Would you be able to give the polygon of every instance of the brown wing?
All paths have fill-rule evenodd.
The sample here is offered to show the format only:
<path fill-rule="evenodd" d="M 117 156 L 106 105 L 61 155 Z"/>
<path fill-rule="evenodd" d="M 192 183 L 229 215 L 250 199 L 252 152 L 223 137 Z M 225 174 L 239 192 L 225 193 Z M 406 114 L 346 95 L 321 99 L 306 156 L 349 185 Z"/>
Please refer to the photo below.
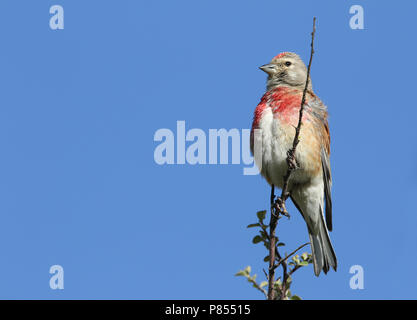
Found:
<path fill-rule="evenodd" d="M 332 182 L 330 162 L 330 136 L 328 123 L 327 118 L 327 111 L 323 120 L 323 131 L 322 137 L 323 141 L 322 142 L 321 159 L 323 172 L 324 188 L 326 207 L 325 213 L 326 217 L 326 224 L 329 231 L 332 231 L 332 207 L 331 190 Z"/>
<path fill-rule="evenodd" d="M 325 201 L 326 202 L 325 209 L 326 222 L 328 230 L 331 231 L 332 229 L 332 207 L 331 190 L 332 182 L 330 162 L 330 135 L 327 117 L 327 109 L 325 105 L 320 101 L 316 95 L 312 95 L 312 100 L 310 104 L 312 114 L 313 114 L 315 119 L 316 127 L 320 133 L 321 145 L 321 162 L 323 174 Z"/>

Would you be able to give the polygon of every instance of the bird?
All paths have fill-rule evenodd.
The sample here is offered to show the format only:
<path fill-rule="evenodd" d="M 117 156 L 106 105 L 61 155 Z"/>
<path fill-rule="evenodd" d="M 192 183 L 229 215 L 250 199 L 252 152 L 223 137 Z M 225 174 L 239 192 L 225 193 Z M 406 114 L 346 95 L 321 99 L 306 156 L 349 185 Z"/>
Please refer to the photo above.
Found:
<path fill-rule="evenodd" d="M 330 162 L 330 137 L 327 108 L 313 91 L 311 78 L 307 86 L 299 141 L 295 154 L 296 168 L 292 173 L 288 182 L 288 195 L 306 222 L 309 236 L 315 276 L 319 276 L 321 271 L 327 274 L 331 266 L 336 272 L 337 268 L 337 260 L 334 249 L 329 236 L 329 231 L 332 231 L 332 203 L 331 192 L 332 182 Z M 307 67 L 299 56 L 292 52 L 282 52 L 274 57 L 271 62 L 258 68 L 267 73 L 266 92 L 262 97 L 254 112 L 250 140 L 250 149 L 261 174 L 271 186 L 283 189 L 284 177 L 288 169 L 287 153 L 292 147 L 298 121 L 302 98 L 307 78 Z"/>

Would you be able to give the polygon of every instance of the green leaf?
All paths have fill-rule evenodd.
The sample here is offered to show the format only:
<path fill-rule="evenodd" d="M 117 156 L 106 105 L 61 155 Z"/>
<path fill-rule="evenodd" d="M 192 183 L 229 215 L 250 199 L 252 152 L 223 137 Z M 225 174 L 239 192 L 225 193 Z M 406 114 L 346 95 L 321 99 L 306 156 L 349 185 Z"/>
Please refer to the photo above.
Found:
<path fill-rule="evenodd" d="M 264 211 L 259 211 L 257 212 L 257 216 L 260 221 L 263 221 L 265 218 L 266 214 L 266 210 L 262 210 Z"/>
<path fill-rule="evenodd" d="M 270 256 L 268 254 L 263 260 L 264 262 L 268 262 L 270 260 Z"/>
<path fill-rule="evenodd" d="M 296 255 L 292 257 L 292 259 L 295 263 L 299 264 L 300 262 L 299 255 Z"/>
<path fill-rule="evenodd" d="M 248 274 L 252 273 L 251 272 L 251 268 L 252 267 L 248 266 L 243 270 Z"/>
<path fill-rule="evenodd" d="M 258 235 L 254 237 L 252 241 L 255 245 L 256 244 L 262 241 L 262 237 Z"/>
<path fill-rule="evenodd" d="M 306 261 L 299 262 L 299 265 L 304 266 L 308 266 L 309 264 L 309 262 L 307 261 Z"/>
<path fill-rule="evenodd" d="M 280 279 L 280 277 L 278 280 L 274 282 L 274 288 L 280 290 L 281 288 L 282 283 Z"/>
<path fill-rule="evenodd" d="M 290 299 L 291 300 L 302 300 L 301 297 L 300 297 L 296 295 L 292 295 Z"/>
<path fill-rule="evenodd" d="M 260 287 L 262 288 L 268 285 L 268 282 L 267 281 L 263 281 L 262 283 L 261 281 Z"/>
<path fill-rule="evenodd" d="M 238 272 L 234 275 L 237 276 L 245 276 L 246 275 L 245 271 L 242 270 Z"/>
<path fill-rule="evenodd" d="M 285 246 L 285 243 L 281 242 L 280 241 L 277 245 L 278 247 Z"/>
<path fill-rule="evenodd" d="M 260 224 L 258 223 L 254 223 L 256 224 L 250 224 L 246 227 L 248 228 L 251 228 L 260 226 Z"/>

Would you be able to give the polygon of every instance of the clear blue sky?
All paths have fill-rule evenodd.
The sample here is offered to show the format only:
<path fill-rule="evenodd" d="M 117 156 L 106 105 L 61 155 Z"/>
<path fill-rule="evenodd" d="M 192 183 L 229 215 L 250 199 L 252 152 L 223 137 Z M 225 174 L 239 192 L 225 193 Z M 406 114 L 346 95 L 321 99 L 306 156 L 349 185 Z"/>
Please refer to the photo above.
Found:
<path fill-rule="evenodd" d="M 317 15 L 316 53 L 311 67 L 314 90 L 329 107 L 332 144 L 334 230 L 331 235 L 339 261 L 339 271 L 315 278 L 311 265 L 295 275 L 293 292 L 307 299 L 417 298 L 417 172 L 416 46 L 413 33 L 417 26 L 415 2 L 363 1 L 157 1 L 5 0 L 0 2 L 0 298 L 51 299 L 257 299 L 263 297 L 243 279 L 233 275 L 248 264 L 262 277 L 264 248 L 250 243 L 255 231 L 244 227 L 255 221 L 255 212 L 268 207 L 269 188 L 261 176 L 243 176 L 243 165 L 157 165 L 154 160 L 154 132 L 161 128 L 175 129 L 177 120 L 185 120 L 187 129 L 250 128 L 253 111 L 264 91 L 265 75 L 257 68 L 281 51 L 295 51 L 308 60 L 312 17 Z M 292 219 L 281 221 L 278 232 L 290 251 L 308 239 L 303 219 L 291 204 Z M 49 7 L 56 3 L 65 9 L 65 30 L 49 29 Z M 49 289 L 49 267 L 56 264 L 63 266 L 65 273 L 65 290 Z M 350 290 L 349 267 L 362 264 L 365 274 L 365 290 Z M 349 8 L 356 4 L 364 5 L 365 30 L 351 30 Z"/>

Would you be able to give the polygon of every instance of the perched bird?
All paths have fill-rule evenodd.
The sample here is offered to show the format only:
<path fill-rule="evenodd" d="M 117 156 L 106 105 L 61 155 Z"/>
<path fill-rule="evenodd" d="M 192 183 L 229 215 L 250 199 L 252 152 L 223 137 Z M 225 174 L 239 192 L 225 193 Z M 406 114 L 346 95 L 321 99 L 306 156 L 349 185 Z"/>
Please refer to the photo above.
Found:
<path fill-rule="evenodd" d="M 330 137 L 327 116 L 327 108 L 313 92 L 311 82 L 309 81 L 305 102 L 299 141 L 295 155 L 297 167 L 292 173 L 288 186 L 289 195 L 306 222 L 308 230 L 312 252 L 315 276 L 319 276 L 322 269 L 326 274 L 332 266 L 335 271 L 337 267 L 337 261 L 333 247 L 330 240 L 328 231 L 332 231 L 332 210 L 331 189 L 332 181 L 329 157 L 330 153 Z M 301 101 L 307 78 L 307 68 L 299 56 L 291 52 L 283 52 L 273 58 L 269 64 L 264 65 L 259 68 L 268 74 L 267 83 L 267 90 L 255 110 L 251 133 L 251 150 L 255 157 L 255 161 L 262 175 L 270 185 L 276 186 L 282 189 L 285 175 L 288 169 L 287 158 L 287 152 L 292 146 L 296 128 L 298 124 Z"/>

